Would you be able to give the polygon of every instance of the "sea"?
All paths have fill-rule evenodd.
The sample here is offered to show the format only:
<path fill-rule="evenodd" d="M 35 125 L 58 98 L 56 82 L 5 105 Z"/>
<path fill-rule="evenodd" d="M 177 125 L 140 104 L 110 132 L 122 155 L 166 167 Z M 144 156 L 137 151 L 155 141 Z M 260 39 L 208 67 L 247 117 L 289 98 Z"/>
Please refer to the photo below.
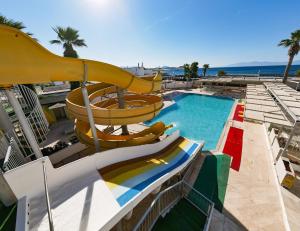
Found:
<path fill-rule="evenodd" d="M 275 66 L 258 66 L 236 67 L 213 67 L 208 69 L 206 75 L 209 76 L 216 76 L 218 72 L 218 71 L 223 70 L 228 75 L 240 75 L 261 76 L 283 76 L 284 71 L 286 66 L 284 65 L 279 65 Z M 163 68 L 163 73 L 173 76 L 183 75 L 184 73 L 183 68 L 168 67 L 164 67 L 166 68 Z M 289 73 L 291 76 L 295 76 L 297 70 L 300 70 L 300 65 L 293 65 L 290 69 Z M 203 71 L 202 68 L 199 68 L 198 74 L 201 75 Z"/>

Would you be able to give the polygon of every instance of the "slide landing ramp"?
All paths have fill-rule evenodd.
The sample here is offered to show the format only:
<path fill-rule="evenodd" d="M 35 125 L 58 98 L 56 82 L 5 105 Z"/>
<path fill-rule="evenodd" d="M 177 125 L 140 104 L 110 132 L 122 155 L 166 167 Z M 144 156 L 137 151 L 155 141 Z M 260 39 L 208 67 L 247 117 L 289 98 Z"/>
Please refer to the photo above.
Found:
<path fill-rule="evenodd" d="M 176 168 L 192 159 L 202 146 L 202 144 L 199 144 L 184 138 L 179 138 L 172 144 L 158 153 L 152 155 L 118 163 L 98 170 L 120 206 L 123 206 L 138 194 L 161 177 L 170 172 Z"/>

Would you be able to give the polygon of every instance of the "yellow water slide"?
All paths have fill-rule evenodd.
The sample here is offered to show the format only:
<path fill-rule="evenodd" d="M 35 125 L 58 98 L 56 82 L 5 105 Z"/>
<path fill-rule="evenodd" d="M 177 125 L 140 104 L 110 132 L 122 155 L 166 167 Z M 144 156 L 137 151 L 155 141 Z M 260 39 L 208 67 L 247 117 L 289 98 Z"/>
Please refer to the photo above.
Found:
<path fill-rule="evenodd" d="M 100 82 L 95 84 L 87 86 L 89 96 L 93 115 L 96 124 L 103 125 L 122 125 L 133 124 L 145 121 L 151 119 L 158 114 L 163 105 L 162 99 L 158 96 L 150 93 L 160 90 L 162 78 L 159 73 L 155 76 L 151 78 L 140 78 L 118 67 L 106 63 L 89 60 L 60 57 L 50 52 L 26 34 L 13 28 L 5 26 L 0 26 L 0 87 L 9 87 L 14 84 L 43 83 L 58 81 L 89 81 Z M 107 134 L 102 131 L 98 131 L 98 137 L 103 147 L 108 148 L 143 144 L 152 142 L 160 136 L 168 127 L 161 123 L 157 123 L 152 126 L 139 133 L 128 135 L 111 135 Z M 76 131 L 80 139 L 88 144 L 92 144 L 92 139 L 91 130 L 89 126 L 87 113 L 80 88 L 70 92 L 67 98 L 67 107 L 70 115 L 76 119 Z M 127 90 L 131 94 L 125 95 L 125 109 L 119 109 L 116 97 L 116 87 Z M 112 96 L 110 98 L 104 99 L 107 94 Z"/>

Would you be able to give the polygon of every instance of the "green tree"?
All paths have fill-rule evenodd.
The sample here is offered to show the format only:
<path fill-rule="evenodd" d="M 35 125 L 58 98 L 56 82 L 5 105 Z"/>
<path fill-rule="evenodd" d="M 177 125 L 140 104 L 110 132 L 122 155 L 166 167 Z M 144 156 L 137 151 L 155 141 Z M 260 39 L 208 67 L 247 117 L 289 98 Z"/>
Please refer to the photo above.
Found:
<path fill-rule="evenodd" d="M 225 76 L 226 74 L 227 73 L 223 70 L 219 70 L 217 74 L 218 77 Z"/>
<path fill-rule="evenodd" d="M 17 21 L 11 20 L 13 19 L 8 19 L 8 18 L 2 15 L 0 15 L 0 24 L 6 25 L 12 27 L 16 28 L 17 29 L 21 30 L 26 28 L 24 24 L 22 23 L 24 22 Z"/>
<path fill-rule="evenodd" d="M 209 68 L 209 64 L 204 64 L 203 67 L 203 75 L 205 78 L 206 74 L 206 73 Z"/>
<path fill-rule="evenodd" d="M 296 71 L 296 76 L 299 77 L 300 77 L 300 69 Z"/>
<path fill-rule="evenodd" d="M 50 41 L 51 44 L 57 44 L 62 45 L 64 49 L 64 54 L 63 52 L 64 57 L 78 58 L 78 54 L 77 53 L 74 49 L 73 47 L 82 47 L 87 46 L 84 40 L 84 39 L 79 38 L 79 31 L 70 27 L 63 28 L 63 27 L 58 26 L 52 29 L 57 33 L 57 39 L 53 40 Z M 72 81 L 70 82 L 71 86 L 71 90 L 72 90 L 80 86 L 80 82 L 76 81 Z"/>
<path fill-rule="evenodd" d="M 189 64 L 185 64 L 183 65 L 184 71 L 184 76 L 187 80 L 188 79 L 191 77 L 190 65 Z"/>
<path fill-rule="evenodd" d="M 199 67 L 198 66 L 198 62 L 193 62 L 190 66 L 190 70 L 191 78 L 197 78 L 198 76 L 198 71 Z"/>
<path fill-rule="evenodd" d="M 286 67 L 284 74 L 283 81 L 283 83 L 286 83 L 288 76 L 290 68 L 292 64 L 294 58 L 298 53 L 300 49 L 300 43 L 299 45 L 300 39 L 300 30 L 295 30 L 297 31 L 292 32 L 290 38 L 281 40 L 278 46 L 288 47 L 289 48 L 288 51 L 289 60 Z"/>
<path fill-rule="evenodd" d="M 0 24 L 1 24 L 15 28 L 19 30 L 22 30 L 26 28 L 26 27 L 23 22 L 17 21 L 10 19 L 9 19 L 6 17 L 2 15 L 0 15 Z M 28 32 L 25 33 L 30 36 L 35 40 L 37 40 L 36 38 L 32 37 L 33 35 L 32 33 Z"/>

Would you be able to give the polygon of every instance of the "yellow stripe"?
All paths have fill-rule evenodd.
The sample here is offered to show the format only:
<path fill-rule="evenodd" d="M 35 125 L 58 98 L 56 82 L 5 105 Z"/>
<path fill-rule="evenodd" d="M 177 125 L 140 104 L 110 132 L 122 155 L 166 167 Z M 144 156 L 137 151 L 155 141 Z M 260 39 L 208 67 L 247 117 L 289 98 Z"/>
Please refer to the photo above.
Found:
<path fill-rule="evenodd" d="M 186 144 L 187 145 L 185 141 L 184 140 L 174 151 L 164 158 L 160 159 L 153 159 L 153 158 L 149 160 L 140 161 L 141 166 L 137 168 L 133 168 L 127 171 L 122 171 L 122 167 L 116 170 L 121 173 L 112 178 L 106 180 L 110 189 L 116 187 L 123 182 L 137 175 L 142 174 L 147 171 L 149 171 L 155 167 L 164 163 L 166 164 L 170 159 L 177 155 L 180 150 L 179 147 L 184 148 Z M 157 164 L 153 163 L 155 162 L 159 164 Z"/>
<path fill-rule="evenodd" d="M 168 155 L 163 158 L 158 159 L 154 158 L 148 159 L 141 161 L 142 165 L 141 167 L 130 169 L 132 170 L 126 171 L 122 171 L 122 168 L 121 168 L 117 170 L 122 172 L 116 176 L 112 178 L 108 178 L 104 177 L 107 185 L 110 189 L 112 189 L 118 186 L 123 182 L 138 175 L 140 175 L 146 172 L 151 170 L 159 165 L 166 164 L 172 159 L 177 156 L 178 153 L 183 149 L 190 143 L 188 140 L 184 140 L 183 142 L 179 144 L 175 150 Z"/>
<path fill-rule="evenodd" d="M 177 150 L 180 148 L 178 147 L 183 148 L 187 145 L 187 141 L 183 141 L 183 142 L 179 144 L 176 148 L 171 151 L 173 152 L 168 153 L 166 152 L 168 157 L 163 157 L 165 155 L 160 155 L 160 156 L 164 158 L 159 158 L 160 159 L 154 158 L 148 159 L 146 158 L 142 160 L 136 162 L 135 165 L 130 164 L 130 166 L 123 166 L 119 168 L 105 174 L 104 175 L 105 178 L 109 180 L 113 179 L 117 177 L 121 174 L 127 173 L 131 171 L 143 168 L 146 166 L 153 165 L 156 163 L 158 164 L 162 161 L 165 162 L 165 160 L 164 159 L 168 160 L 176 154 L 177 154 L 176 150 Z M 111 174 L 115 172 L 121 172 L 118 174 Z M 113 175 L 113 177 L 109 177 L 109 175 Z"/>
<path fill-rule="evenodd" d="M 137 161 L 133 160 L 128 164 L 117 168 L 103 174 L 102 173 L 103 178 L 107 179 L 111 179 L 121 174 L 121 173 L 131 171 L 129 170 L 140 168 L 141 166 L 145 166 L 145 161 L 146 163 L 148 159 L 149 161 L 149 157 L 146 156 L 144 159 L 136 160 Z M 172 147 L 163 153 L 159 154 L 158 157 L 161 158 L 169 154 L 170 153 L 175 151 L 179 144 L 178 144 L 174 147 Z M 184 142 L 184 140 L 180 142 Z M 158 158 L 153 158 L 156 159 Z M 151 159 L 153 159 L 152 157 Z M 149 163 L 150 165 L 150 162 Z"/>

